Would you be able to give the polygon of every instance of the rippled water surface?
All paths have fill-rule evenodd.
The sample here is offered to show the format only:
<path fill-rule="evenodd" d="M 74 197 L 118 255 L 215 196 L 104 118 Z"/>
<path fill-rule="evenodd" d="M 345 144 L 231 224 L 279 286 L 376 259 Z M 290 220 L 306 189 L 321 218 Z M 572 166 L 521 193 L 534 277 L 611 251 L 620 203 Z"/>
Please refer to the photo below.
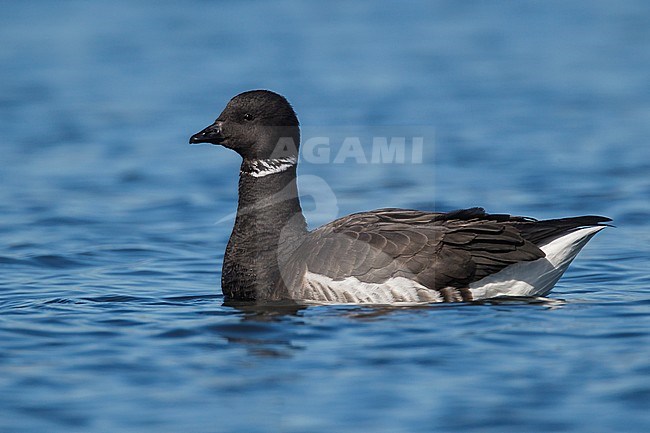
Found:
<path fill-rule="evenodd" d="M 5 2 L 0 19 L 0 351 L 0 432 L 336 432 L 525 431 L 650 431 L 650 142 L 650 6 L 641 1 L 497 2 L 232 2 Z M 271 88 L 289 97 L 304 125 L 304 138 L 330 137 L 327 157 L 302 161 L 299 181 L 312 227 L 351 212 L 389 206 L 444 210 L 480 205 L 491 211 L 546 217 L 605 214 L 616 222 L 589 243 L 546 302 L 511 301 L 396 309 L 358 307 L 254 308 L 223 305 L 219 283 L 221 263 L 235 208 L 238 160 L 230 151 L 212 146 L 189 147 L 187 137 L 212 122 L 231 95 L 253 88 Z M 372 137 L 424 137 L 422 158 L 371 164 Z M 346 136 L 357 136 L 369 163 L 351 156 L 334 161 Z"/>

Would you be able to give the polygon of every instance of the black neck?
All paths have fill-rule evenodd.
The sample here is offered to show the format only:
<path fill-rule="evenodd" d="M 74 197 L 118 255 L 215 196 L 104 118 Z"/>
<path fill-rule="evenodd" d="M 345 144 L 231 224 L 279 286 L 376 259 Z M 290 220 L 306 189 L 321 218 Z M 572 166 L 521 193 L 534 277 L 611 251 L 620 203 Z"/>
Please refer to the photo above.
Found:
<path fill-rule="evenodd" d="M 307 228 L 300 204 L 296 182 L 296 169 L 295 165 L 282 172 L 259 177 L 242 172 L 239 181 L 239 199 L 236 220 L 225 254 L 222 275 L 222 290 L 228 300 L 274 300 L 281 299 L 285 288 L 280 271 L 283 258 L 287 257 L 296 249 L 307 232 Z"/>

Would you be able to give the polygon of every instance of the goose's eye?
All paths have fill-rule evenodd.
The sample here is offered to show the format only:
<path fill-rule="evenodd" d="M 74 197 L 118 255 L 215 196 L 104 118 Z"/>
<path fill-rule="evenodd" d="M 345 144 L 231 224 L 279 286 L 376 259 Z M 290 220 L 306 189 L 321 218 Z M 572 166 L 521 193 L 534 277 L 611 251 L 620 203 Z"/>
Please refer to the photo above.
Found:
<path fill-rule="evenodd" d="M 243 119 L 247 121 L 249 121 L 253 120 L 253 116 L 249 113 L 245 113 L 247 114 L 244 114 Z"/>

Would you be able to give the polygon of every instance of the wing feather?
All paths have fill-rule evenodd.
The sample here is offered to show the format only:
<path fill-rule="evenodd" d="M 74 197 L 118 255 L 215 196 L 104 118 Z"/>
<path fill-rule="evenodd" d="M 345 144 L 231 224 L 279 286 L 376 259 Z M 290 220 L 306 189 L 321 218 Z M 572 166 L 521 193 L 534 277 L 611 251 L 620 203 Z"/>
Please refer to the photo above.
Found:
<path fill-rule="evenodd" d="M 430 289 L 440 291 L 448 287 L 463 288 L 473 281 L 500 270 L 509 265 L 521 261 L 534 260 L 545 255 L 535 244 L 523 238 L 520 229 L 514 223 L 523 225 L 535 220 L 504 215 L 487 215 L 480 207 L 445 214 L 397 209 L 381 209 L 370 212 L 353 214 L 334 221 L 311 232 L 294 254 L 296 259 L 287 262 L 303 262 L 310 272 L 325 275 L 335 280 L 341 280 L 353 275 L 363 282 L 382 283 L 391 278 L 402 277 L 412 279 Z"/>

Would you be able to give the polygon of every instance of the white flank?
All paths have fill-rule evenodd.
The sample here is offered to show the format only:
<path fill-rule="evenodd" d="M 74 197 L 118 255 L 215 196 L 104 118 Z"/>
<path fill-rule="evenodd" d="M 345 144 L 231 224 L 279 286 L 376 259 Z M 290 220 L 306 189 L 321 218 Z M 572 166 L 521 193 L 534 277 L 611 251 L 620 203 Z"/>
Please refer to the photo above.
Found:
<path fill-rule="evenodd" d="M 606 226 L 595 226 L 578 229 L 539 247 L 545 252 L 546 257 L 533 261 L 516 263 L 505 268 L 499 272 L 488 276 L 469 285 L 470 290 L 475 300 L 484 299 L 500 296 L 544 296 L 549 293 L 579 252 L 591 238 Z"/>
<path fill-rule="evenodd" d="M 249 162 L 252 169 L 250 172 L 242 172 L 242 174 L 249 175 L 255 177 L 263 177 L 268 175 L 280 173 L 285 171 L 291 167 L 295 166 L 297 162 L 297 157 L 293 156 L 289 157 L 286 157 L 274 159 L 258 160 L 253 160 Z"/>
<path fill-rule="evenodd" d="M 342 280 L 335 280 L 327 276 L 307 271 L 303 279 L 302 292 L 298 298 L 305 301 L 323 304 L 374 304 L 378 305 L 397 304 L 409 304 L 439 302 L 443 301 L 438 292 L 428 289 L 424 286 L 412 280 L 402 277 L 392 278 L 381 284 L 362 282 L 355 277 L 348 277 Z"/>

